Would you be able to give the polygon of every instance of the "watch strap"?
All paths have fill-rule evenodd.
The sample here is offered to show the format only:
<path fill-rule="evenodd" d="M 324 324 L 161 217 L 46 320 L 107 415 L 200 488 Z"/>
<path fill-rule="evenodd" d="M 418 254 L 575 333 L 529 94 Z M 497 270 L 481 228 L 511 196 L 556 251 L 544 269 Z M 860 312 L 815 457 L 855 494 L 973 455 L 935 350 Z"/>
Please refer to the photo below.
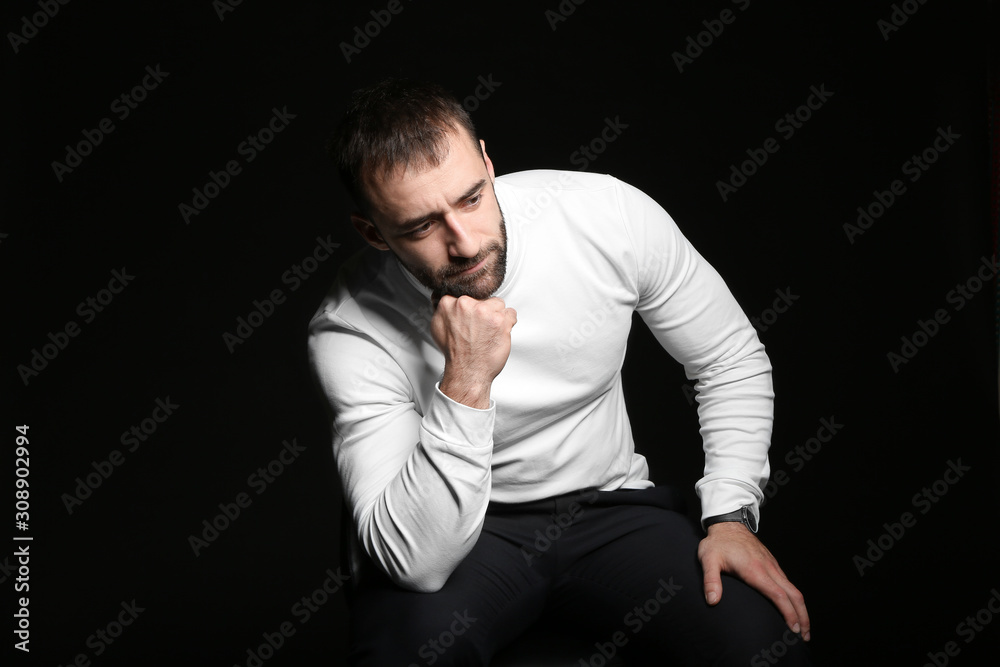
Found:
<path fill-rule="evenodd" d="M 703 522 L 704 527 L 707 531 L 708 527 L 717 523 L 730 522 L 738 522 L 742 523 L 753 533 L 757 533 L 757 524 L 755 516 L 751 510 L 750 506 L 743 506 L 735 511 L 706 518 Z"/>

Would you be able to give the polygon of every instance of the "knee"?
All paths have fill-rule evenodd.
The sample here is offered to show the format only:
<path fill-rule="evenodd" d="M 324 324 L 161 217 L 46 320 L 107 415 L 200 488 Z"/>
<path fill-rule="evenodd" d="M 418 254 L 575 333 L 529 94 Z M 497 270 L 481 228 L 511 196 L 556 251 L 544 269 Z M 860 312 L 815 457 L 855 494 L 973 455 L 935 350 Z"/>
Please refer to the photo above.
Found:
<path fill-rule="evenodd" d="M 432 623 L 415 623 L 407 634 L 415 649 L 415 654 L 419 660 L 413 664 L 417 667 L 424 665 L 483 665 L 487 662 L 481 640 L 481 634 L 476 632 L 475 623 L 479 620 L 466 609 L 460 612 L 455 610 L 451 615 Z"/>
<path fill-rule="evenodd" d="M 488 651 L 484 645 L 482 633 L 477 631 L 476 623 L 479 619 L 468 610 L 452 612 L 444 616 L 435 614 L 421 613 L 396 617 L 392 622 L 362 636 L 356 635 L 353 639 L 352 655 L 358 656 L 353 664 L 360 665 L 403 667 L 446 667 L 450 665 L 488 665 Z"/>
<path fill-rule="evenodd" d="M 750 667 L 768 667 L 775 666 L 786 667 L 805 666 L 811 664 L 806 643 L 799 634 L 795 633 L 790 629 L 786 628 L 780 637 L 772 639 L 773 635 L 767 639 L 759 641 L 744 651 L 757 650 L 750 654 Z M 746 664 L 744 659 L 741 664 Z"/>

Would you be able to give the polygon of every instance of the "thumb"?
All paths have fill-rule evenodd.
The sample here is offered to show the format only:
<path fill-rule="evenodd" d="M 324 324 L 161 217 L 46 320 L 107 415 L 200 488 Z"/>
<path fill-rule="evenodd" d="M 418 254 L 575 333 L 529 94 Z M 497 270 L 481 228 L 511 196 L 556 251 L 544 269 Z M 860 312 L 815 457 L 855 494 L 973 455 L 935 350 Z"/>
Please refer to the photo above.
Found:
<path fill-rule="evenodd" d="M 704 581 L 704 592 L 706 601 L 710 606 L 714 606 L 721 599 L 722 589 L 719 559 L 711 557 L 707 557 L 703 559 Z"/>

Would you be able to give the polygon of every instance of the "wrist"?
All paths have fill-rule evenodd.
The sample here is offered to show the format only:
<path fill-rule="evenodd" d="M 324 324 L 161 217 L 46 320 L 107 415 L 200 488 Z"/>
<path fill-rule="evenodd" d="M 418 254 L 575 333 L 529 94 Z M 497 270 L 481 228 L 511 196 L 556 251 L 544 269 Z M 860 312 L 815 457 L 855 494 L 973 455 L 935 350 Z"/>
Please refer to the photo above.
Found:
<path fill-rule="evenodd" d="M 439 385 L 440 391 L 453 400 L 472 408 L 484 410 L 490 407 L 490 396 L 491 382 L 484 382 L 461 378 L 450 377 L 447 369 Z"/>
<path fill-rule="evenodd" d="M 720 515 L 716 515 L 703 519 L 702 523 L 704 527 L 709 533 L 712 527 L 734 524 L 741 524 L 752 533 L 757 533 L 757 522 L 756 517 L 749 504 L 734 511 Z"/>
<path fill-rule="evenodd" d="M 745 524 L 737 522 L 725 522 L 711 525 L 706 529 L 707 536 L 732 535 L 737 533 L 744 534 L 751 533 Z"/>

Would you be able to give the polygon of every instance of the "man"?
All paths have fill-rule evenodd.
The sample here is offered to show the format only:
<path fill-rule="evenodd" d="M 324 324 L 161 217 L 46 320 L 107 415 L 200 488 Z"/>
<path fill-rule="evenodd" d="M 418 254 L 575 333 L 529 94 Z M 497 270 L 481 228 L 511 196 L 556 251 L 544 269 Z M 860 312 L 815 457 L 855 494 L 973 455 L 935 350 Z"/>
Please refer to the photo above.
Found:
<path fill-rule="evenodd" d="M 591 639 L 596 651 L 631 656 L 632 664 L 746 664 L 780 643 L 786 664 L 804 664 L 810 624 L 802 596 L 753 534 L 769 470 L 767 458 L 772 418 L 771 367 L 754 330 L 717 273 L 702 259 L 663 210 L 642 192 L 608 176 L 549 170 L 497 176 L 467 114 L 455 100 L 433 85 L 388 80 L 357 93 L 330 146 L 357 208 L 351 222 L 371 247 L 349 262 L 311 323 L 312 362 L 333 413 L 334 452 L 354 526 L 356 587 L 352 610 L 351 663 L 367 665 L 484 664 L 541 616 Z M 663 347 L 696 379 L 706 463 L 698 488 L 708 535 L 704 540 L 672 504 L 670 490 L 652 485 L 644 457 L 634 451 L 620 373 L 633 311 L 637 310 Z"/>

